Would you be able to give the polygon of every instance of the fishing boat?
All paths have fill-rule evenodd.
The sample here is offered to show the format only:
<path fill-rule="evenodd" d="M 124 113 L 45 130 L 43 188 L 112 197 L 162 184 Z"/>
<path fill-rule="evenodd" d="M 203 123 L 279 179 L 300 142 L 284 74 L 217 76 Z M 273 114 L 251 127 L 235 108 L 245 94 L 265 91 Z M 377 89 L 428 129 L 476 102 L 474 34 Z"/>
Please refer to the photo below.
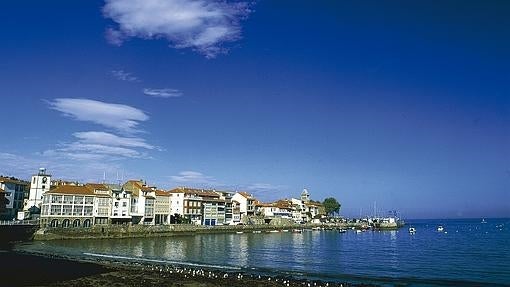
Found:
<path fill-rule="evenodd" d="M 441 225 L 440 224 L 437 228 L 438 233 L 439 232 L 443 232 L 444 231 L 444 227 Z"/>
<path fill-rule="evenodd" d="M 409 229 L 409 233 L 411 234 L 415 234 L 416 233 L 416 229 L 414 227 L 410 227 Z"/>

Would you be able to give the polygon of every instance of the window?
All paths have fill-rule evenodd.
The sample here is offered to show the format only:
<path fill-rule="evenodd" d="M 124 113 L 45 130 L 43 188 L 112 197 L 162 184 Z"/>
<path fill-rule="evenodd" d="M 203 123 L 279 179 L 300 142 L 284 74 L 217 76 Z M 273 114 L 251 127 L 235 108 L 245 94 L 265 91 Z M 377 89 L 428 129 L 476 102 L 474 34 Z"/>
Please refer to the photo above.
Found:
<path fill-rule="evenodd" d="M 73 215 L 76 216 L 81 216 L 83 212 L 83 206 L 75 206 L 73 211 Z"/>
<path fill-rule="evenodd" d="M 73 222 L 73 227 L 80 227 L 80 220 L 79 219 L 75 219 Z"/>
<path fill-rule="evenodd" d="M 83 204 L 84 198 L 83 196 L 75 196 L 74 203 L 77 204 Z"/>
<path fill-rule="evenodd" d="M 125 207 L 127 207 L 127 202 L 123 202 L 122 206 Z"/>
<path fill-rule="evenodd" d="M 93 204 L 94 199 L 92 198 L 94 197 L 85 197 L 85 204 Z"/>
<path fill-rule="evenodd" d="M 61 205 L 53 205 L 51 206 L 50 215 L 61 215 Z"/>
<path fill-rule="evenodd" d="M 64 219 L 62 223 L 62 227 L 65 228 L 69 227 L 70 224 L 70 220 L 68 219 Z"/>
<path fill-rule="evenodd" d="M 73 196 L 67 195 L 65 197 L 64 195 L 64 200 L 63 200 L 65 204 L 71 204 L 73 199 Z"/>
<path fill-rule="evenodd" d="M 50 224 L 50 227 L 58 227 L 59 225 L 59 221 L 57 219 L 53 219 Z"/>
<path fill-rule="evenodd" d="M 84 209 L 84 215 L 87 216 L 92 216 L 93 212 L 93 207 L 91 206 L 86 206 Z"/>
<path fill-rule="evenodd" d="M 46 186 L 44 185 L 42 185 L 42 189 L 45 189 Z"/>
<path fill-rule="evenodd" d="M 115 202 L 115 207 L 119 207 L 119 202 Z"/>
<path fill-rule="evenodd" d="M 64 205 L 63 208 L 63 215 L 72 215 L 72 205 Z"/>

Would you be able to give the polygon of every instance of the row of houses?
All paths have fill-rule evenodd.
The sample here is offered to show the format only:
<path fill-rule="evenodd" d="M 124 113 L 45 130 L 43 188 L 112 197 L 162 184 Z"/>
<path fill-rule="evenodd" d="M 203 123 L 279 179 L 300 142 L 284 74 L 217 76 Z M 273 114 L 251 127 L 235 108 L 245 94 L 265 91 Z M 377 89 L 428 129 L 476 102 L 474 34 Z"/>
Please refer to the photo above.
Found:
<path fill-rule="evenodd" d="M 144 224 L 151 225 L 185 223 L 210 226 L 219 225 L 250 224 L 254 218 L 264 219 L 267 223 L 275 218 L 284 218 L 298 222 L 306 222 L 324 213 L 321 204 L 310 200 L 306 188 L 299 199 L 285 199 L 270 203 L 263 203 L 257 200 L 253 195 L 246 192 L 236 192 L 180 187 L 169 190 L 162 190 L 148 184 L 142 180 L 130 180 L 122 184 L 91 183 L 83 184 L 73 182 L 51 181 L 51 175 L 47 174 L 45 169 L 41 169 L 38 174 L 33 175 L 31 182 L 19 182 L 20 187 L 8 187 L 21 190 L 20 196 L 21 200 L 16 203 L 19 211 L 23 204 L 23 211 L 18 213 L 18 219 L 39 213 L 40 222 L 42 226 L 58 227 L 87 227 L 98 224 Z M 16 208 L 8 214 L 13 219 L 16 215 Z"/>

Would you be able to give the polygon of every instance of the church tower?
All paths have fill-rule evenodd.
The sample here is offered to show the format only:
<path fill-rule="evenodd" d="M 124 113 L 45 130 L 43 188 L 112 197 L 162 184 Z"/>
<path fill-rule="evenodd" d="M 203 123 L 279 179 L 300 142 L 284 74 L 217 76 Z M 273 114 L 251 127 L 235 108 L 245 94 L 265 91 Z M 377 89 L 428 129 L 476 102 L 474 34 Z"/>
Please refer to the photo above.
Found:
<path fill-rule="evenodd" d="M 304 188 L 302 193 L 301 194 L 301 200 L 304 202 L 309 202 L 310 200 L 310 196 L 306 188 Z"/>
<path fill-rule="evenodd" d="M 25 205 L 24 210 L 30 210 L 31 212 L 35 211 L 33 209 L 34 205 L 37 209 L 37 211 L 40 211 L 43 195 L 46 192 L 50 190 L 51 180 L 51 175 L 46 173 L 46 168 L 40 168 L 38 173 L 32 176 L 28 202 Z"/>

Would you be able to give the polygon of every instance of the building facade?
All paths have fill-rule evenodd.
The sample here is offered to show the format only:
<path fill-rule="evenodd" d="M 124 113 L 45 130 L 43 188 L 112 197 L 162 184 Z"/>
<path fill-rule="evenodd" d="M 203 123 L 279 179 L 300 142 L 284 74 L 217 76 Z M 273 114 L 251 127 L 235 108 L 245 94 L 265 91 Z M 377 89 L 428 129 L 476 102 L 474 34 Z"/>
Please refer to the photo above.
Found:
<path fill-rule="evenodd" d="M 24 211 L 29 211 L 34 214 L 38 214 L 40 211 L 44 193 L 50 191 L 51 185 L 51 175 L 47 173 L 45 168 L 40 168 L 38 173 L 33 175 L 31 180 L 28 200 L 24 207 Z"/>
<path fill-rule="evenodd" d="M 90 186 L 82 185 L 78 186 L 74 185 L 62 185 L 48 192 L 44 193 L 40 217 L 40 223 L 42 227 L 60 227 L 64 228 L 75 227 L 89 227 L 95 224 L 108 224 L 112 199 L 108 193 L 101 189 L 95 189 Z"/>
<path fill-rule="evenodd" d="M 15 178 L 9 177 L 0 177 L 0 197 L 2 197 L 0 200 L 0 220 L 9 220 L 16 219 L 18 212 L 23 210 L 24 206 L 24 202 L 28 195 L 28 191 L 29 183 Z"/>

